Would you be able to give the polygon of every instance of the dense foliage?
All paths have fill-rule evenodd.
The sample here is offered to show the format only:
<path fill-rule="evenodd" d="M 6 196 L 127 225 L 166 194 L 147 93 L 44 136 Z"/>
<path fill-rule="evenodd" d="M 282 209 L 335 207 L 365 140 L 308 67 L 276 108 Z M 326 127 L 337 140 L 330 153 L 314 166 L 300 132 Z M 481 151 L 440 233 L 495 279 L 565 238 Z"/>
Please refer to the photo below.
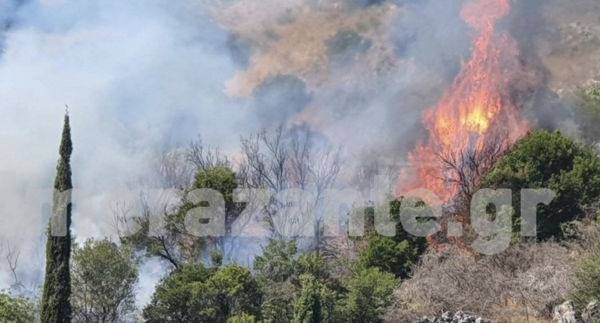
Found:
<path fill-rule="evenodd" d="M 357 237 L 343 236 L 346 246 L 332 245 L 322 250 L 321 244 L 338 238 L 319 236 L 320 242 L 302 245 L 302 238 L 278 236 L 267 241 L 248 267 L 241 266 L 228 256 L 228 245 L 233 239 L 232 226 L 248 202 L 235 202 L 234 191 L 239 188 L 257 187 L 271 179 L 263 167 L 272 167 L 274 173 L 284 172 L 288 164 L 299 172 L 286 175 L 293 178 L 300 174 L 318 176 L 314 163 L 306 162 L 307 156 L 289 160 L 282 158 L 265 163 L 266 155 L 258 154 L 256 146 L 246 141 L 247 165 L 238 169 L 227 161 L 201 160 L 178 203 L 155 214 L 148 205 L 137 220 L 143 229 L 122 241 L 120 247 L 108 240 L 87 240 L 81 246 L 75 245 L 71 258 L 71 237 L 69 229 L 66 237 L 54 237 L 49 233 L 47 270 L 40 316 L 43 322 L 122 322 L 134 319 L 139 256 L 156 257 L 171 265 L 140 314 L 144 322 L 155 323 L 183 322 L 248 323 L 382 323 L 384 315 L 394 304 L 393 291 L 419 271 L 416 265 L 427 248 L 425 238 L 413 236 L 399 217 L 404 198 L 390 198 L 390 203 L 352 210 L 345 220 L 354 221 L 364 216 L 364 235 Z M 552 189 L 557 197 L 546 207 L 538 206 L 538 236 L 542 239 L 561 236 L 561 225 L 584 216 L 584 206 L 597 202 L 600 191 L 600 163 L 593 149 L 555 132 L 535 131 L 513 146 L 482 179 L 481 188 L 509 188 L 513 190 L 515 226 L 520 223 L 520 193 L 522 189 Z M 195 236 L 186 224 L 188 211 L 198 207 L 214 207 L 210 203 L 193 201 L 188 194 L 199 189 L 210 189 L 222 194 L 226 229 L 223 235 Z M 596 285 L 600 280 L 600 243 L 580 261 L 576 274 L 574 298 L 581 305 L 590 300 L 600 298 Z M 0 319 L 9 322 L 34 322 L 34 306 L 27 300 L 0 293 Z M 71 187 L 69 159 L 72 149 L 68 116 L 66 115 L 55 186 L 60 193 Z M 395 234 L 380 234 L 375 227 L 377 213 L 387 209 Z M 54 220 L 61 211 L 66 212 L 68 228 L 71 223 L 71 206 L 63 195 L 55 194 Z M 430 216 L 429 209 L 421 202 L 408 210 L 418 212 L 417 222 Z M 163 216 L 165 231 L 154 232 L 150 226 L 151 216 Z M 266 141 L 276 156 L 284 156 L 276 141 Z M 321 187 L 331 187 L 337 171 L 329 174 Z M 294 154 L 301 154 L 301 144 L 297 140 Z M 324 228 L 317 223 L 314 230 L 319 232 Z M 273 176 L 278 181 L 285 181 L 284 176 Z M 353 254 L 347 258 L 339 254 Z"/>
<path fill-rule="evenodd" d="M 27 299 L 19 297 L 14 297 L 10 294 L 0 291 L 0 314 L 1 322 L 6 323 L 31 323 L 35 322 L 35 313 L 33 304 Z"/>
<path fill-rule="evenodd" d="M 298 296 L 294 303 L 293 312 L 294 312 L 292 323 L 306 323 L 333 322 L 335 315 L 335 293 L 329 289 L 315 277 L 309 274 L 300 276 L 300 291 Z"/>
<path fill-rule="evenodd" d="M 359 271 L 345 281 L 345 286 L 348 291 L 347 297 L 343 300 L 341 313 L 345 323 L 346 322 L 367 323 L 372 322 L 384 322 L 380 317 L 383 313 L 383 309 L 387 308 L 391 303 L 391 295 L 398 282 L 395 280 L 393 275 L 388 273 L 383 273 L 377 268 L 366 268 Z"/>
<path fill-rule="evenodd" d="M 73 322 L 95 322 L 116 323 L 130 317 L 135 308 L 136 290 L 138 279 L 137 262 L 129 248 L 117 246 L 107 239 L 97 241 L 89 239 L 81 247 L 75 246 L 73 251 L 71 272 L 72 288 L 71 302 L 73 307 Z"/>
<path fill-rule="evenodd" d="M 364 268 L 376 267 L 384 272 L 391 273 L 399 277 L 407 277 L 412 265 L 415 263 L 419 256 L 426 248 L 426 239 L 421 237 L 416 237 L 408 233 L 400 221 L 400 212 L 401 200 L 392 200 L 390 204 L 391 219 L 396 222 L 396 234 L 392 237 L 383 236 L 377 233 L 374 227 L 375 208 L 371 207 L 364 209 L 367 221 L 365 237 L 358 239 L 358 243 L 362 241 L 366 245 L 361 254 L 360 261 Z M 362 216 L 362 212 L 358 212 L 355 216 Z"/>
<path fill-rule="evenodd" d="M 545 131 L 536 131 L 529 134 L 512 148 L 493 168 L 481 183 L 481 188 L 510 188 L 513 192 L 513 200 L 517 221 L 520 213 L 520 195 L 522 189 L 551 189 L 557 194 L 553 201 L 546 207 L 538 207 L 537 224 L 538 238 L 543 239 L 562 236 L 561 224 L 579 218 L 584 214 L 581 206 L 595 202 L 600 194 L 600 164 L 597 154 L 590 148 L 556 132 L 552 133 Z"/>
<path fill-rule="evenodd" d="M 147 322 L 231 322 L 308 323 L 325 322 L 338 323 L 354 322 L 358 323 L 383 322 L 380 318 L 385 308 L 391 304 L 393 288 L 398 284 L 393 274 L 383 273 L 377 268 L 364 268 L 354 261 L 338 267 L 315 253 L 298 255 L 295 243 L 272 240 L 264 249 L 263 255 L 256 257 L 253 272 L 246 268 L 235 265 L 207 267 L 201 263 L 186 265 L 161 281 L 157 287 L 151 301 L 142 312 Z"/>
<path fill-rule="evenodd" d="M 182 322 L 226 322 L 233 317 L 243 315 L 251 315 L 255 316 L 259 314 L 260 298 L 260 292 L 257 282 L 248 269 L 235 265 L 231 265 L 224 268 L 211 267 L 207 268 L 202 263 L 186 265 L 161 281 L 157 287 L 151 301 L 144 310 L 144 317 L 149 323 Z"/>
<path fill-rule="evenodd" d="M 134 246 L 139 250 L 144 252 L 147 257 L 158 257 L 168 263 L 174 268 L 179 268 L 187 264 L 194 263 L 201 260 L 204 249 L 218 249 L 226 258 L 231 250 L 225 245 L 225 241 L 229 235 L 231 226 L 240 213 L 240 207 L 233 202 L 233 192 L 238 186 L 236 175 L 227 165 L 218 165 L 201 169 L 196 172 L 192 186 L 186 189 L 186 193 L 198 189 L 208 189 L 217 191 L 224 197 L 225 209 L 221 210 L 225 215 L 226 232 L 224 237 L 217 235 L 213 236 L 209 234 L 203 237 L 199 237 L 189 232 L 184 221 L 187 212 L 194 208 L 207 206 L 206 202 L 195 203 L 184 197 L 176 210 L 161 210 L 157 212 L 164 212 L 165 231 L 157 233 L 152 230 L 150 217 L 158 215 L 148 213 L 136 220 L 141 229 L 131 236 L 123 238 L 123 242 Z"/>

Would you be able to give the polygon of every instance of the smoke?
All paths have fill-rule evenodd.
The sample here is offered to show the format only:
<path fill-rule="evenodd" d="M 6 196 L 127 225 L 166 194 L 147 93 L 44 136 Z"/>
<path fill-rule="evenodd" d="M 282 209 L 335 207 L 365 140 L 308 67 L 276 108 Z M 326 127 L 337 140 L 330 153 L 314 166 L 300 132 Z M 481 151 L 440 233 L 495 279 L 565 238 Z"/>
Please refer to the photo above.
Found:
<path fill-rule="evenodd" d="M 74 146 L 72 163 L 75 187 L 85 189 L 99 202 L 107 190 L 126 186 L 131 178 L 149 175 L 154 152 L 186 142 L 200 133 L 206 143 L 230 151 L 237 151 L 239 136 L 280 124 L 309 124 L 352 155 L 354 165 L 373 159 L 372 150 L 382 158 L 403 157 L 423 135 L 421 111 L 434 105 L 455 76 L 469 52 L 468 31 L 459 15 L 463 0 L 395 1 L 335 0 L 247 0 L 225 1 L 181 0 L 86 0 L 0 0 L 0 148 L 5 157 L 0 160 L 0 170 L 16 176 L 9 188 L 17 188 L 18 201 L 27 189 L 52 187 L 65 103 L 69 106 Z M 19 265 L 22 281 L 40 283 L 44 258 L 44 231 L 48 210 L 27 218 L 2 212 L 0 218 L 0 238 L 18 243 L 23 257 Z M 80 237 L 110 235 L 104 219 L 75 211 L 74 231 Z M 156 264 L 152 262 L 143 268 L 144 293 L 140 297 L 140 304 L 147 300 L 157 276 Z M 0 286 L 13 283 L 6 264 L 0 260 Z"/>
<path fill-rule="evenodd" d="M 360 161 L 366 150 L 382 150 L 393 156 L 403 155 L 420 135 L 420 120 L 422 111 L 434 104 L 460 68 L 461 61 L 469 51 L 469 41 L 464 23 L 458 17 L 463 2 L 458 0 L 448 1 L 288 1 L 284 2 L 247 0 L 224 5 L 215 15 L 219 24 L 236 35 L 235 43 L 251 54 L 246 66 L 227 82 L 227 92 L 230 96 L 243 98 L 254 96 L 258 99 L 254 105 L 257 114 L 268 124 L 285 122 L 295 124 L 307 123 L 324 133 L 331 141 L 352 151 Z"/>
<path fill-rule="evenodd" d="M 89 192 L 95 201 L 101 201 L 105 191 L 125 186 L 129 179 L 148 173 L 153 151 L 188 141 L 199 133 L 207 143 L 229 149 L 236 146 L 239 135 L 281 123 L 309 123 L 327 135 L 334 142 L 359 152 L 372 146 L 396 147 L 400 138 L 411 139 L 410 128 L 418 124 L 423 97 L 436 96 L 429 82 L 442 86 L 437 68 L 419 69 L 432 63 L 437 52 L 458 64 L 454 51 L 427 46 L 435 41 L 424 34 L 433 26 L 434 39 L 442 38 L 453 44 L 452 36 L 442 35 L 451 22 L 442 23 L 435 13 L 446 10 L 446 1 L 436 0 L 422 7 L 403 25 L 397 22 L 408 11 L 392 3 L 368 6 L 339 7 L 332 1 L 270 2 L 276 10 L 257 15 L 250 9 L 261 1 L 222 2 L 218 4 L 196 1 L 136 0 L 132 1 L 102 0 L 53 0 L 21 2 L 4 0 L 0 2 L 3 42 L 3 52 L 0 58 L 0 112 L 3 121 L 0 132 L 2 150 L 6 157 L 0 161 L 0 169 L 16 176 L 10 187 L 18 188 L 15 200 L 22 200 L 27 189 L 50 188 L 53 180 L 65 104 L 69 106 L 75 151 L 73 157 L 74 186 Z M 43 232 L 48 215 L 47 211 L 23 216 L 3 212 L 0 235 L 6 242 L 18 242 L 23 258 L 19 265 L 20 280 L 39 285 L 43 271 Z M 80 238 L 112 234 L 104 220 L 96 215 L 83 214 L 74 212 L 74 231 Z M 329 55 L 356 49 L 342 37 L 337 44 L 330 40 L 337 35 L 357 37 L 371 44 L 361 51 L 340 53 L 351 59 L 343 65 L 329 65 Z M 3 286 L 13 283 L 6 264 L 1 262 Z M 419 10 L 430 15 L 421 20 Z M 395 34 L 398 28 L 409 35 Z M 443 67 L 442 74 L 450 73 Z"/>
<path fill-rule="evenodd" d="M 69 106 L 75 150 L 72 161 L 74 186 L 87 191 L 98 200 L 104 191 L 125 186 L 127 181 L 148 170 L 149 159 L 155 149 L 188 141 L 199 133 L 208 141 L 226 148 L 236 143 L 239 132 L 254 131 L 257 124 L 253 115 L 224 94 L 224 82 L 233 76 L 235 68 L 226 45 L 228 33 L 214 23 L 206 13 L 206 8 L 193 1 L 136 0 L 132 1 L 102 0 L 81 1 L 63 0 L 47 0 L 24 3 L 0 1 L 0 21 L 11 21 L 11 28 L 3 30 L 4 48 L 0 61 L 0 113 L 3 121 L 0 130 L 0 146 L 4 155 L 0 162 L 0 170 L 17 176 L 12 184 L 4 177 L 2 181 L 17 193 L 16 200 L 22 198 L 25 190 L 52 187 L 65 104 Z M 0 234 L 3 240 L 17 244 L 22 255 L 18 270 L 26 284 L 40 282 L 45 257 L 43 252 L 45 219 L 40 213 L 28 215 L 2 212 Z M 79 235 L 108 235 L 104 221 L 96 216 L 74 212 L 74 232 Z M 4 259 L 0 264 L 3 286 L 13 283 Z"/>

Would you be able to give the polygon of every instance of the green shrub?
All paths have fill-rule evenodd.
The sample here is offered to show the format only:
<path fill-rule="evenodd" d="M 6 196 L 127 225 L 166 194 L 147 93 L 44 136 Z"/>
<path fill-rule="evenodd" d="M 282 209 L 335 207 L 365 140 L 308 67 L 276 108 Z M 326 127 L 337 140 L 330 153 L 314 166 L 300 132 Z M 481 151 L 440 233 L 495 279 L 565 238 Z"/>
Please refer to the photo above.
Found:
<path fill-rule="evenodd" d="M 248 269 L 235 265 L 231 265 L 221 269 L 215 267 L 207 268 L 202 263 L 191 265 L 187 265 L 162 280 L 158 285 L 150 303 L 144 308 L 143 315 L 148 323 L 158 323 L 175 321 L 194 323 L 206 322 L 225 323 L 232 317 L 241 315 L 245 313 L 247 318 L 253 315 L 260 315 L 259 311 L 261 295 L 259 286 Z"/>
<path fill-rule="evenodd" d="M 315 277 L 309 274 L 299 276 L 300 286 L 300 291 L 294 303 L 293 323 L 334 323 L 335 315 L 334 309 L 335 305 L 335 293 L 329 289 Z"/>
<path fill-rule="evenodd" d="M 392 238 L 380 236 L 376 236 L 369 241 L 368 246 L 361 256 L 361 263 L 365 268 L 376 267 L 383 271 L 405 277 L 408 273 L 413 263 L 418 257 L 418 248 L 410 244 L 408 239 L 398 243 Z"/>
<path fill-rule="evenodd" d="M 366 269 L 361 269 L 344 282 L 348 293 L 338 310 L 341 318 L 340 322 L 355 323 L 375 323 L 384 322 L 381 318 L 386 308 L 391 305 L 393 292 L 398 283 L 393 274 L 383 272 L 376 268 L 370 268 Z"/>
<path fill-rule="evenodd" d="M 562 135 L 558 132 L 536 131 L 529 134 L 515 145 L 492 169 L 483 179 L 480 188 L 512 188 L 515 223 L 520 223 L 520 195 L 522 189 L 551 189 L 557 194 L 553 201 L 546 207 L 537 207 L 537 230 L 538 238 L 543 239 L 554 237 L 562 238 L 561 225 L 567 222 L 580 218 L 583 214 L 582 206 L 595 202 L 600 194 L 600 163 L 597 155 L 591 148 Z"/>
<path fill-rule="evenodd" d="M 35 320 L 35 313 L 33 304 L 29 300 L 25 298 L 19 297 L 14 297 L 9 293 L 4 292 L 6 291 L 0 291 L 0 319 L 2 323 L 33 323 Z"/>
<path fill-rule="evenodd" d="M 590 301 L 594 300 L 599 301 L 600 299 L 600 241 L 588 251 L 588 252 L 578 263 L 575 272 L 575 278 L 573 284 L 573 299 L 576 305 L 580 308 L 584 308 Z M 597 224 L 597 230 L 600 231 L 600 221 Z"/>
<path fill-rule="evenodd" d="M 412 266 L 426 249 L 426 238 L 414 236 L 408 233 L 403 226 L 400 220 L 400 214 L 401 201 L 397 199 L 390 202 L 390 207 L 391 219 L 396 222 L 396 235 L 393 237 L 387 237 L 379 235 L 374 228 L 374 223 L 375 209 L 371 207 L 365 209 L 366 223 L 365 236 L 356 240 L 362 240 L 365 244 L 364 250 L 360 252 L 359 260 L 362 267 L 367 268 L 375 267 L 384 272 L 391 273 L 398 277 L 407 277 Z M 362 212 L 357 212 L 354 216 L 362 216 Z"/>

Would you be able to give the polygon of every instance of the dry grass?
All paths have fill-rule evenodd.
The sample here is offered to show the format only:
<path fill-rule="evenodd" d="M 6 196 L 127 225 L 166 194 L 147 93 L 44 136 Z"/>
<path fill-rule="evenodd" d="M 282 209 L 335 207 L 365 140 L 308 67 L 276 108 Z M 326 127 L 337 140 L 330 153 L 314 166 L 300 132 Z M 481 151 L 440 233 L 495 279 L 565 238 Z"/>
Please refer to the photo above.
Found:
<path fill-rule="evenodd" d="M 566 247 L 549 242 L 536 244 L 522 244 L 513 247 L 501 254 L 477 259 L 471 255 L 448 252 L 432 252 L 422 257 L 420 264 L 415 268 L 413 277 L 403 283 L 396 293 L 398 302 L 395 308 L 390 310 L 387 317 L 389 322 L 409 322 L 420 317 L 438 315 L 446 310 L 455 311 L 460 310 L 492 319 L 496 322 L 547 322 L 552 309 L 556 302 L 569 296 L 572 286 L 573 266 L 580 253 L 580 246 Z"/>
<path fill-rule="evenodd" d="M 388 33 L 392 30 L 393 18 L 401 12 L 400 8 L 392 4 L 361 9 L 348 9 L 348 1 L 322 0 L 301 1 L 297 0 L 284 1 L 270 0 L 242 0 L 226 5 L 215 7 L 212 14 L 223 28 L 252 44 L 253 52 L 248 69 L 239 73 L 227 85 L 227 93 L 234 97 L 250 95 L 256 86 L 268 78 L 279 74 L 294 75 L 306 83 L 309 91 L 317 89 L 333 77 L 330 72 L 326 41 L 340 31 L 348 30 L 356 32 L 372 41 L 372 47 L 360 58 L 364 63 L 359 65 L 360 71 L 346 71 L 349 76 L 344 79 L 350 81 L 355 80 L 356 76 L 363 75 L 378 68 L 384 69 L 381 65 L 394 65 L 397 59 Z M 340 75 L 335 75 L 336 82 L 340 82 Z"/>

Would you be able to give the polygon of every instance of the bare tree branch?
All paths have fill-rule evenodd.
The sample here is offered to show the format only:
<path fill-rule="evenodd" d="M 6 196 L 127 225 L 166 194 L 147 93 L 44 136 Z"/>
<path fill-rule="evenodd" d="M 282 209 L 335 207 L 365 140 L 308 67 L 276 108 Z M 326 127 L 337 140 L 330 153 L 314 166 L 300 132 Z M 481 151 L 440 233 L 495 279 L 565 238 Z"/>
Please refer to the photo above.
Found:
<path fill-rule="evenodd" d="M 15 246 L 11 246 L 9 242 L 7 245 L 7 252 L 6 259 L 9 267 L 13 276 L 14 282 L 10 287 L 14 289 L 20 289 L 25 287 L 21 282 L 19 278 L 17 273 L 18 263 L 20 255 L 20 251 L 17 250 Z"/>
<path fill-rule="evenodd" d="M 299 127 L 288 130 L 279 127 L 272 133 L 263 132 L 241 139 L 242 155 L 239 165 L 238 177 L 242 186 L 246 188 L 266 188 L 272 194 L 280 198 L 272 198 L 262 212 L 269 223 L 272 235 L 280 239 L 290 238 L 295 239 L 300 236 L 313 235 L 313 243 L 319 248 L 322 225 L 322 217 L 317 211 L 323 202 L 323 192 L 334 186 L 344 161 L 341 149 L 331 147 L 324 139 L 320 138 L 308 127 Z M 291 215 L 288 205 L 281 200 L 291 200 L 298 199 L 297 191 L 285 191 L 289 189 L 299 189 L 311 195 L 310 202 L 300 203 L 297 208 L 303 216 L 299 218 Z"/>

